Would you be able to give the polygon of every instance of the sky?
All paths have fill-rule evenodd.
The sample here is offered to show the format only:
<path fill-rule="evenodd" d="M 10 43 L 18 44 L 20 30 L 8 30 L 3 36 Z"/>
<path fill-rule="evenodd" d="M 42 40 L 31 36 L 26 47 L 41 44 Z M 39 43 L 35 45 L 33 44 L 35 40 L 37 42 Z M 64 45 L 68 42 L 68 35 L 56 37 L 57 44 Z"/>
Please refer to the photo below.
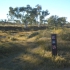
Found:
<path fill-rule="evenodd" d="M 47 18 L 51 16 L 52 15 L 56 15 L 60 17 L 67 17 L 67 21 L 69 21 L 70 23 L 70 6 L 69 8 L 70 4 L 70 0 L 0 0 L 0 19 L 6 19 L 7 18 L 7 14 L 9 10 L 9 7 L 14 7 L 12 8 L 19 7 L 20 7 L 28 5 L 28 4 L 32 7 L 34 7 L 38 4 L 42 6 L 42 10 L 48 10 L 50 14 L 51 15 L 47 16 Z"/>

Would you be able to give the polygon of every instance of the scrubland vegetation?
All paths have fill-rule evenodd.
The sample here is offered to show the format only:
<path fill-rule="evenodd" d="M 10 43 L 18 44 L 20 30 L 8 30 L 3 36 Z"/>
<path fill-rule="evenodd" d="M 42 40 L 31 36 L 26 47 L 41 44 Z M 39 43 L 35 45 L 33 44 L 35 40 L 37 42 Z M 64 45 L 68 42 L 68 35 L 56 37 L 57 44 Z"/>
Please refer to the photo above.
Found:
<path fill-rule="evenodd" d="M 59 27 L 61 28 L 57 28 L 54 30 L 53 28 L 41 27 L 42 28 L 37 27 L 39 28 L 34 29 L 36 28 L 27 29 L 27 30 L 22 28 L 22 30 L 0 30 L 0 70 L 70 70 L 70 28 L 65 28 L 65 27 L 63 28 Z M 56 33 L 57 35 L 57 56 L 53 57 L 52 54 L 51 39 L 51 35 L 52 33 Z"/>
<path fill-rule="evenodd" d="M 0 22 L 0 70 L 70 70 L 70 22 L 67 22 L 66 17 L 60 17 L 56 15 L 52 15 L 48 18 L 45 18 L 51 13 L 46 9 L 47 10 L 43 10 L 41 4 L 40 6 L 39 4 L 34 7 L 32 7 L 29 5 L 24 6 L 20 7 L 9 7 L 9 10 L 7 14 L 7 18 L 8 20 L 3 21 L 2 19 Z M 57 34 L 57 56 L 52 56 L 52 52 L 51 39 L 51 34 L 53 34 L 53 33 Z"/>

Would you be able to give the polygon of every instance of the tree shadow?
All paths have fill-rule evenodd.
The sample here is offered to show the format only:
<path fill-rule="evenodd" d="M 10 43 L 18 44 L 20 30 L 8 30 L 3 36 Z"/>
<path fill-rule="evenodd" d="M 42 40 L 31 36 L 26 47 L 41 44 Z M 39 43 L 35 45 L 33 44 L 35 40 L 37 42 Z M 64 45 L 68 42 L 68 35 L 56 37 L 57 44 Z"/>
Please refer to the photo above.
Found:
<path fill-rule="evenodd" d="M 34 53 L 30 51 L 28 51 L 28 49 L 32 49 L 31 50 L 38 47 L 37 44 L 36 46 L 34 42 L 27 42 L 26 44 L 22 43 L 24 44 L 18 43 L 10 43 L 10 42 L 7 44 L 11 45 L 11 50 L 9 49 L 7 49 L 11 51 L 11 54 L 9 51 L 10 54 L 8 56 L 4 57 L 1 59 L 0 60 L 0 69 L 2 70 L 56 70 L 57 66 L 55 62 L 49 57 L 45 57 L 41 55 Z M 17 53 L 14 53 L 15 52 Z M 55 69 L 54 68 L 55 66 Z"/>
<path fill-rule="evenodd" d="M 47 28 L 47 26 L 40 26 L 42 27 L 34 26 L 30 26 L 26 28 L 22 27 L 24 28 L 20 27 L 14 26 L 9 26 L 3 27 L 5 26 L 0 26 L 0 30 L 7 31 L 13 30 L 14 32 L 14 30 L 17 31 L 33 31 L 31 30 L 35 31 L 39 30 L 43 30 Z"/>
<path fill-rule="evenodd" d="M 63 42 L 65 43 L 59 42 L 57 45 L 57 48 L 60 56 L 62 53 L 59 52 L 61 52 L 65 53 L 66 55 L 68 51 L 70 54 L 70 43 L 68 42 Z"/>

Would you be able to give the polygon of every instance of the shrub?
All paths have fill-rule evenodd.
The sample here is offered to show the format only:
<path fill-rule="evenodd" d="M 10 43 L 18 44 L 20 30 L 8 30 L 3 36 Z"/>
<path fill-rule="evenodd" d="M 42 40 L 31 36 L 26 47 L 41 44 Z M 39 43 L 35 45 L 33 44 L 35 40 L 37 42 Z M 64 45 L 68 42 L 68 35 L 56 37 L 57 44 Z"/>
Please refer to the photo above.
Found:
<path fill-rule="evenodd" d="M 12 40 L 13 41 L 19 40 L 18 39 L 14 37 L 10 39 Z"/>
<path fill-rule="evenodd" d="M 70 41 L 70 33 L 64 33 L 66 34 L 61 34 L 61 39 L 66 41 Z"/>
<path fill-rule="evenodd" d="M 21 37 L 25 36 L 26 35 L 22 34 L 20 35 L 18 36 Z"/>
<path fill-rule="evenodd" d="M 41 48 L 47 51 L 50 51 L 51 50 L 51 46 L 50 43 L 45 40 L 38 40 L 36 43 L 36 44 L 41 46 Z"/>
<path fill-rule="evenodd" d="M 55 58 L 55 60 L 57 67 L 64 67 L 67 63 L 66 59 L 62 57 L 58 56 Z"/>
<path fill-rule="evenodd" d="M 39 32 L 35 32 L 31 34 L 27 37 L 30 38 L 31 38 L 39 34 Z"/>

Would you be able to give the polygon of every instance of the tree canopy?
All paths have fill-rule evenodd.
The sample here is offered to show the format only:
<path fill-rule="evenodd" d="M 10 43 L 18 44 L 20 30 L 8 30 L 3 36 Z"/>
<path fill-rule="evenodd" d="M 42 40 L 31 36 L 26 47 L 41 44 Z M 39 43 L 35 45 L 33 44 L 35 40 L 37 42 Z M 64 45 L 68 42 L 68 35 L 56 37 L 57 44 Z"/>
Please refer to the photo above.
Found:
<path fill-rule="evenodd" d="M 57 15 L 53 15 L 49 17 L 47 21 L 49 25 L 56 26 L 62 26 L 66 24 L 66 17 L 58 17 Z"/>
<path fill-rule="evenodd" d="M 17 20 L 15 21 L 19 20 L 18 21 L 23 23 L 25 26 L 26 28 L 28 24 L 37 24 L 39 26 L 45 21 L 47 21 L 48 25 L 55 26 L 62 26 L 66 24 L 66 17 L 60 17 L 56 15 L 53 15 L 51 16 L 47 19 L 44 18 L 50 14 L 48 10 L 42 10 L 42 6 L 38 4 L 34 7 L 29 6 L 31 5 L 27 5 L 24 7 L 25 6 L 19 7 L 14 7 L 16 8 L 10 7 L 9 8 L 9 14 L 6 15 L 9 16 L 11 20 Z"/>
<path fill-rule="evenodd" d="M 40 24 L 41 24 L 41 23 L 46 16 L 50 14 L 49 13 L 48 10 L 43 11 L 42 8 L 42 6 L 38 4 L 36 6 L 32 8 L 30 5 L 26 5 L 26 7 L 18 7 L 12 8 L 14 7 L 9 7 L 9 12 L 8 16 L 10 16 L 10 19 L 14 20 L 17 19 L 21 21 L 23 22 L 21 23 L 24 23 L 27 28 L 27 24 L 32 23 L 30 24 L 34 23 L 38 24 L 36 23 Z"/>

